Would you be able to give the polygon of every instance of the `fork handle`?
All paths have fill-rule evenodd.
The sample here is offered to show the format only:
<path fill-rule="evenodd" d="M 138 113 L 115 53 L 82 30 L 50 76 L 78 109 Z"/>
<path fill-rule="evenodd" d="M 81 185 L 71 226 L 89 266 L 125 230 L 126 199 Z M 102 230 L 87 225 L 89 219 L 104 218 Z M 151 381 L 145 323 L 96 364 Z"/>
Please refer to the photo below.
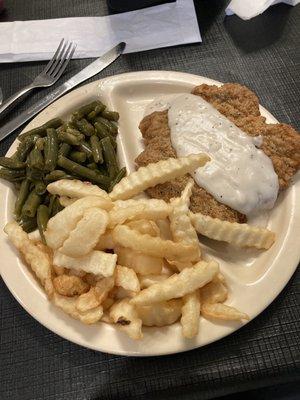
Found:
<path fill-rule="evenodd" d="M 13 95 L 3 102 L 1 106 L 0 107 L 0 116 L 2 116 L 1 114 L 11 106 L 12 106 L 14 102 L 28 92 L 34 88 L 34 86 L 30 84 L 31 85 L 26 86 Z"/>

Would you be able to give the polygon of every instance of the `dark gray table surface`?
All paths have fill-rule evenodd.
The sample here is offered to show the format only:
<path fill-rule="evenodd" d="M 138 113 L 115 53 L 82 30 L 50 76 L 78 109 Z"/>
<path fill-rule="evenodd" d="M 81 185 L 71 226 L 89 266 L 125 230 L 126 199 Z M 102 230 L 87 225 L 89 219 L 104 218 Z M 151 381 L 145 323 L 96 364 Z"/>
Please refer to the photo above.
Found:
<path fill-rule="evenodd" d="M 298 270 L 275 301 L 259 316 L 243 328 L 226 338 L 203 348 L 176 355 L 152 358 L 129 358 L 99 353 L 82 348 L 59 337 L 42 326 L 26 313 L 9 292 L 1 279 L 0 284 L 0 365 L 1 369 L 0 386 L 0 400 L 59 399 L 69 400 L 80 399 L 207 399 L 235 393 L 234 399 L 239 398 L 238 392 L 262 388 L 248 398 L 279 398 L 279 393 L 283 394 L 292 391 L 295 399 L 299 393 L 300 359 L 300 334 L 299 290 L 300 274 Z M 292 124 L 299 130 L 300 100 L 299 42 L 300 6 L 292 8 L 286 5 L 274 6 L 261 16 L 246 22 L 235 16 L 224 18 L 224 8 L 227 2 L 220 0 L 197 1 L 196 6 L 203 43 L 156 50 L 123 56 L 95 79 L 124 72 L 144 70 L 173 70 L 202 75 L 225 82 L 238 82 L 246 85 L 257 93 L 263 105 L 280 121 Z M 61 17 L 106 15 L 106 2 L 98 0 L 75 1 L 71 0 L 5 0 L 7 11 L 0 17 L 0 21 L 54 18 Z M 0 84 L 5 96 L 9 96 L 32 79 L 41 69 L 43 62 L 0 64 Z M 23 102 L 8 117 L 12 118 L 45 94 L 48 90 L 38 90 Z M 63 80 L 87 64 L 91 60 L 74 60 Z M 0 144 L 0 154 L 4 155 L 17 133 Z"/>

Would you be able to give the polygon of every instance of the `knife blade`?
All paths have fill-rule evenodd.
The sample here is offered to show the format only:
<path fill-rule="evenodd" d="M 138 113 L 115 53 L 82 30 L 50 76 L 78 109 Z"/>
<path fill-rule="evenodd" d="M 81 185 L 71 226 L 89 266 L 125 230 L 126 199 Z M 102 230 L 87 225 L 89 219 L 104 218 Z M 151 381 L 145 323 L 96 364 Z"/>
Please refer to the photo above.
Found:
<path fill-rule="evenodd" d="M 11 133 L 46 107 L 67 92 L 81 83 L 99 73 L 119 57 L 123 52 L 127 44 L 121 41 L 120 43 L 101 56 L 78 73 L 72 77 L 63 84 L 50 93 L 44 98 L 40 100 L 28 109 L 23 112 L 18 116 L 0 128 L 0 142 Z"/>

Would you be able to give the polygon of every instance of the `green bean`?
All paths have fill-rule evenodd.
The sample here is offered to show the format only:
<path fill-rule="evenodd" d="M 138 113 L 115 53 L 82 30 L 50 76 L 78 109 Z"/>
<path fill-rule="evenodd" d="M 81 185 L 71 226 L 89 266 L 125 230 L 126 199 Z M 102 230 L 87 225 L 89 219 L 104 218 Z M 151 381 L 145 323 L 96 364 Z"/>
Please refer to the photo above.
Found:
<path fill-rule="evenodd" d="M 63 131 L 58 133 L 58 139 L 60 142 L 64 142 L 70 145 L 80 145 L 81 143 L 84 139 L 84 135 L 81 135 L 81 137 L 75 135 L 71 133 L 66 131 Z"/>
<path fill-rule="evenodd" d="M 44 150 L 46 141 L 46 138 L 42 137 L 44 138 L 39 137 L 36 141 L 36 147 L 40 150 Z"/>
<path fill-rule="evenodd" d="M 120 182 L 123 177 L 126 176 L 126 169 L 124 166 L 123 168 L 119 170 L 118 174 L 116 176 L 112 181 L 109 187 L 109 192 L 112 191 L 113 187 L 119 182 Z"/>
<path fill-rule="evenodd" d="M 115 152 L 109 137 L 107 137 L 101 140 L 101 144 L 103 151 L 104 158 L 109 174 L 109 178 L 114 179 L 117 174 L 119 170 L 116 158 Z"/>
<path fill-rule="evenodd" d="M 7 157 L 0 157 L 0 166 L 11 169 L 16 170 L 24 169 L 26 166 L 26 164 L 17 160 Z"/>
<path fill-rule="evenodd" d="M 96 164 L 97 163 L 103 163 L 102 147 L 101 146 L 98 136 L 94 135 L 90 137 L 90 142 L 92 150 L 93 158 Z"/>
<path fill-rule="evenodd" d="M 56 130 L 52 128 L 48 129 L 47 130 L 47 138 L 46 140 L 44 152 L 45 156 L 45 168 L 47 171 L 51 171 L 55 169 L 57 161 L 58 153 L 58 138 Z"/>
<path fill-rule="evenodd" d="M 107 189 L 110 183 L 110 179 L 107 177 L 88 168 L 74 162 L 62 156 L 61 155 L 58 159 L 58 164 L 60 167 L 65 169 L 73 173 L 89 180 L 96 183 L 101 187 L 105 189 Z"/>
<path fill-rule="evenodd" d="M 109 139 L 110 137 L 110 141 L 115 151 L 117 148 L 117 143 L 115 138 L 113 138 L 110 134 Z"/>
<path fill-rule="evenodd" d="M 20 218 L 21 214 L 22 208 L 28 196 L 29 192 L 30 182 L 28 179 L 24 179 L 21 183 L 21 186 L 19 190 L 15 204 L 14 213 L 16 217 L 16 218 Z"/>
<path fill-rule="evenodd" d="M 80 151 L 82 151 L 86 153 L 87 155 L 87 157 L 91 158 L 93 154 L 92 151 L 92 150 L 89 144 L 85 141 L 81 143 L 79 147 Z"/>
<path fill-rule="evenodd" d="M 100 122 L 95 122 L 94 124 L 96 132 L 97 135 L 102 139 L 108 136 L 109 135 L 109 131 L 108 130 L 105 126 L 105 125 Z"/>
<path fill-rule="evenodd" d="M 116 125 L 106 119 L 102 117 L 97 117 L 95 120 L 95 122 L 101 123 L 105 126 L 109 133 L 116 135 L 118 133 L 118 129 Z"/>
<path fill-rule="evenodd" d="M 34 169 L 43 170 L 44 166 L 44 160 L 42 152 L 35 146 L 31 152 L 29 154 L 27 160 L 27 164 L 29 168 Z"/>
<path fill-rule="evenodd" d="M 22 180 L 25 178 L 26 174 L 24 169 L 22 170 L 14 170 L 3 168 L 1 168 L 0 171 L 0 178 L 7 180 L 11 182 L 14 182 Z"/>
<path fill-rule="evenodd" d="M 80 119 L 82 118 L 86 115 L 90 113 L 95 110 L 95 108 L 101 106 L 105 108 L 105 106 L 99 101 L 94 101 L 90 103 L 79 108 L 79 109 L 72 113 L 72 117 L 73 115 L 76 119 Z"/>
<path fill-rule="evenodd" d="M 109 111 L 104 109 L 101 113 L 102 117 L 108 120 L 117 122 L 119 119 L 119 113 L 115 111 Z"/>
<path fill-rule="evenodd" d="M 88 115 L 87 113 L 87 118 L 89 121 L 93 121 L 97 115 L 98 115 L 103 111 L 104 111 L 106 107 L 101 102 L 101 105 L 97 105 L 93 111 L 91 111 Z"/>
<path fill-rule="evenodd" d="M 50 195 L 49 203 L 48 208 L 49 212 L 49 216 L 52 216 L 53 207 L 55 200 L 57 196 L 55 195 Z"/>
<path fill-rule="evenodd" d="M 23 162 L 25 161 L 28 155 L 32 149 L 34 147 L 35 143 L 39 137 L 38 135 L 33 135 L 28 137 L 21 142 L 20 142 L 16 151 L 13 157 L 13 158 Z"/>
<path fill-rule="evenodd" d="M 44 175 L 44 171 L 35 169 L 27 168 L 26 171 L 26 175 L 29 180 L 33 182 L 35 182 L 39 180 L 42 180 Z"/>
<path fill-rule="evenodd" d="M 44 205 L 40 205 L 37 210 L 37 223 L 41 238 L 43 243 L 46 244 L 45 236 L 44 235 L 44 231 L 46 230 L 48 221 L 49 219 L 49 211 L 48 207 Z"/>
<path fill-rule="evenodd" d="M 23 218 L 20 224 L 22 228 L 25 232 L 29 233 L 33 231 L 37 228 L 37 222 L 35 217 L 31 218 Z"/>
<path fill-rule="evenodd" d="M 72 151 L 69 156 L 72 160 L 80 164 L 83 164 L 86 160 L 87 156 L 85 152 L 76 151 Z"/>
<path fill-rule="evenodd" d="M 91 123 L 89 122 L 84 118 L 83 118 L 79 120 L 73 120 L 74 123 L 81 133 L 82 133 L 87 136 L 91 136 L 91 135 L 95 134 L 95 129 Z"/>
<path fill-rule="evenodd" d="M 29 193 L 29 194 L 23 206 L 22 211 L 22 216 L 25 217 L 33 217 L 36 215 L 37 209 L 40 204 L 42 199 L 40 195 L 38 195 L 34 189 Z"/>
<path fill-rule="evenodd" d="M 20 135 L 18 137 L 19 140 L 22 141 L 26 138 L 32 135 L 36 135 L 36 134 L 42 137 L 46 136 L 46 131 L 48 128 L 52 128 L 56 129 L 57 128 L 63 124 L 63 121 L 59 118 L 55 118 L 47 122 L 39 127 L 35 128 Z"/>
<path fill-rule="evenodd" d="M 53 205 L 51 215 L 52 218 L 54 216 L 64 208 L 60 203 L 58 198 L 56 196 L 53 203 Z"/>
<path fill-rule="evenodd" d="M 17 181 L 13 182 L 14 187 L 18 192 L 20 190 L 22 181 L 20 180 L 21 181 Z"/>
<path fill-rule="evenodd" d="M 67 126 L 66 131 L 66 132 L 71 134 L 77 137 L 78 137 L 81 141 L 83 137 L 84 139 L 84 135 L 77 129 L 75 127 Z"/>
<path fill-rule="evenodd" d="M 47 174 L 44 179 L 48 183 L 65 178 L 66 174 L 64 171 L 60 170 L 54 170 Z"/>
<path fill-rule="evenodd" d="M 71 146 L 67 143 L 61 143 L 59 147 L 58 154 L 59 155 L 67 156 L 69 153 L 71 149 Z"/>
<path fill-rule="evenodd" d="M 96 163 L 94 162 L 87 164 L 87 168 L 94 170 L 98 170 L 98 167 Z"/>
<path fill-rule="evenodd" d="M 47 189 L 47 188 L 44 182 L 42 181 L 39 181 L 35 182 L 35 191 L 38 195 L 42 195 L 46 193 Z"/>

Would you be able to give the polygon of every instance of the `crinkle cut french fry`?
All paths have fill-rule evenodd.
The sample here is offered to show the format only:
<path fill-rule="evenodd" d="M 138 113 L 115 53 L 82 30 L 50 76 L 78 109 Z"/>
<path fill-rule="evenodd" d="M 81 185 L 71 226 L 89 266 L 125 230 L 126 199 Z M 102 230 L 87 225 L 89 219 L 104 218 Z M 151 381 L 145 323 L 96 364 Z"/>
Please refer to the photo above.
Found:
<path fill-rule="evenodd" d="M 80 198 L 90 196 L 98 196 L 105 199 L 109 199 L 109 196 L 106 191 L 102 190 L 98 186 L 94 185 L 89 182 L 85 182 L 78 180 L 62 179 L 48 184 L 47 189 L 49 193 L 56 195 L 62 196 L 66 196 L 70 198 Z"/>
<path fill-rule="evenodd" d="M 142 328 L 142 321 L 139 317 L 135 308 L 132 304 L 130 304 L 128 299 L 124 299 L 112 305 L 109 311 L 109 315 L 118 328 L 126 333 L 133 339 L 141 339 L 143 336 L 141 328 Z"/>
<path fill-rule="evenodd" d="M 182 331 L 183 336 L 189 339 L 195 337 L 198 333 L 199 329 L 200 313 L 200 303 L 199 294 L 197 290 L 184 296 L 183 300 L 182 315 L 181 319 Z"/>
<path fill-rule="evenodd" d="M 84 256 L 94 249 L 100 237 L 105 231 L 109 220 L 107 211 L 103 210 L 93 207 L 85 210 L 82 217 L 74 229 L 70 233 L 69 237 L 64 241 L 63 246 L 58 250 L 62 253 L 71 257 L 80 257 Z"/>
<path fill-rule="evenodd" d="M 118 201 L 114 202 L 114 208 L 109 212 L 110 220 L 109 227 L 112 228 L 118 224 L 122 224 L 126 221 L 129 221 L 141 219 L 155 220 L 165 218 L 170 214 L 172 210 L 172 206 L 166 203 L 165 201 L 156 199 L 152 199 L 146 200 L 142 199 L 140 200 L 136 200 Z"/>
<path fill-rule="evenodd" d="M 245 224 L 241 224 L 234 222 L 223 221 L 200 213 L 194 214 L 190 213 L 191 220 L 196 230 L 201 234 L 215 240 L 224 241 L 238 246 L 247 247 L 255 247 L 259 249 L 269 249 L 275 241 L 275 234 L 268 229 L 260 228 Z"/>
<path fill-rule="evenodd" d="M 75 306 L 78 312 L 83 313 L 91 310 L 99 306 L 100 304 L 96 295 L 94 286 L 93 288 L 92 286 L 89 291 L 80 295 L 77 299 L 76 302 Z"/>
<path fill-rule="evenodd" d="M 27 233 L 23 231 L 21 227 L 16 222 L 12 222 L 7 224 L 4 228 L 5 233 L 7 234 L 9 239 L 18 250 L 20 251 L 28 265 L 29 265 L 45 289 L 48 296 L 51 297 L 53 293 L 53 287 L 51 277 L 51 261 L 48 253 L 44 251 L 34 242 L 29 239 Z"/>
<path fill-rule="evenodd" d="M 225 301 L 227 299 L 228 295 L 228 291 L 224 284 L 219 280 L 218 279 L 214 279 L 214 280 L 201 289 L 200 293 L 201 297 L 201 302 L 204 303 L 221 303 Z"/>
<path fill-rule="evenodd" d="M 96 275 L 101 275 L 105 277 L 108 277 L 113 275 L 116 264 L 117 259 L 117 255 L 103 252 L 98 250 L 94 250 L 86 255 L 82 257 L 75 258 L 67 256 L 59 252 L 55 252 L 53 260 L 54 264 L 66 268 L 84 271 L 88 273 L 92 273 Z"/>
<path fill-rule="evenodd" d="M 155 257 L 138 252 L 131 249 L 119 246 L 115 246 L 115 252 L 118 257 L 118 262 L 119 264 L 133 269 L 136 273 L 143 275 L 154 274 L 160 274 L 162 270 L 164 263 L 163 258 L 159 257 Z"/>
<path fill-rule="evenodd" d="M 165 257 L 171 260 L 178 259 L 184 261 L 188 260 L 192 261 L 198 258 L 198 249 L 191 245 L 183 243 L 178 243 L 168 240 L 164 240 L 158 237 L 153 237 L 149 235 L 143 235 L 135 231 L 124 225 L 117 225 L 113 231 L 113 238 L 115 242 L 124 247 L 132 248 L 132 250 L 139 251 L 152 256 L 159 257 Z"/>
<path fill-rule="evenodd" d="M 116 275 L 115 282 L 116 286 L 120 286 L 127 290 L 136 292 L 140 291 L 140 284 L 137 276 L 134 270 L 125 266 L 117 265 L 116 270 Z"/>
<path fill-rule="evenodd" d="M 131 221 L 126 223 L 127 227 L 128 226 L 132 229 L 137 231 L 142 234 L 148 234 L 153 237 L 160 236 L 160 230 L 157 225 L 154 221 L 144 219 L 140 219 L 140 220 Z"/>
<path fill-rule="evenodd" d="M 77 199 L 75 198 L 70 198 L 66 196 L 60 196 L 58 200 L 61 205 L 61 206 L 65 207 L 69 206 L 74 203 Z"/>
<path fill-rule="evenodd" d="M 174 299 L 168 301 L 157 303 L 151 305 L 141 306 L 136 307 L 138 315 L 142 320 L 143 326 L 156 326 L 158 327 L 170 325 L 177 321 L 181 315 L 182 303 L 182 299 Z"/>
<path fill-rule="evenodd" d="M 171 276 L 170 274 L 151 274 L 147 275 L 140 275 L 139 277 L 140 285 L 142 289 L 146 288 L 152 285 L 165 280 Z"/>
<path fill-rule="evenodd" d="M 170 158 L 166 160 L 162 160 L 156 163 L 150 163 L 145 167 L 141 167 L 136 171 L 125 177 L 117 184 L 114 187 L 110 194 L 111 200 L 127 199 L 149 188 L 171 180 L 189 173 L 202 166 L 210 159 L 206 154 L 197 154 L 175 159 L 176 158 Z"/>
<path fill-rule="evenodd" d="M 106 250 L 108 249 L 113 250 L 116 245 L 113 240 L 112 235 L 112 231 L 108 230 L 106 230 L 106 232 L 102 235 L 99 238 L 97 243 L 95 247 L 95 250 Z"/>
<path fill-rule="evenodd" d="M 247 314 L 243 313 L 238 310 L 234 308 L 221 303 L 204 303 L 202 304 L 201 305 L 201 314 L 206 318 L 214 318 L 224 320 L 234 320 L 236 321 L 249 320 L 249 316 Z"/>
<path fill-rule="evenodd" d="M 95 197 L 86 197 L 79 199 L 75 202 L 61 211 L 49 220 L 45 234 L 46 241 L 48 246 L 54 249 L 57 249 L 62 246 L 64 242 L 68 237 L 70 233 L 76 226 L 79 221 L 82 217 L 85 210 L 92 207 L 97 207 L 105 210 L 109 210 L 112 206 L 112 203 L 108 200 L 99 197 L 93 196 Z"/>
<path fill-rule="evenodd" d="M 103 314 L 103 310 L 102 305 L 81 314 L 76 308 L 77 297 L 68 297 L 62 296 L 57 293 L 54 293 L 53 298 L 53 303 L 64 311 L 64 312 L 86 324 L 92 324 L 98 322 L 101 318 Z"/>
<path fill-rule="evenodd" d="M 214 260 L 208 263 L 204 261 L 200 261 L 191 268 L 186 268 L 178 274 L 175 274 L 163 281 L 153 285 L 139 292 L 131 301 L 132 304 L 139 305 L 146 305 L 167 300 L 174 298 L 180 298 L 204 286 L 213 279 L 220 269 L 218 265 Z"/>
<path fill-rule="evenodd" d="M 71 297 L 76 295 L 80 295 L 88 291 L 89 289 L 89 285 L 80 278 L 79 277 L 62 274 L 58 276 L 53 279 L 53 285 L 57 293 L 62 294 L 60 295 Z"/>

